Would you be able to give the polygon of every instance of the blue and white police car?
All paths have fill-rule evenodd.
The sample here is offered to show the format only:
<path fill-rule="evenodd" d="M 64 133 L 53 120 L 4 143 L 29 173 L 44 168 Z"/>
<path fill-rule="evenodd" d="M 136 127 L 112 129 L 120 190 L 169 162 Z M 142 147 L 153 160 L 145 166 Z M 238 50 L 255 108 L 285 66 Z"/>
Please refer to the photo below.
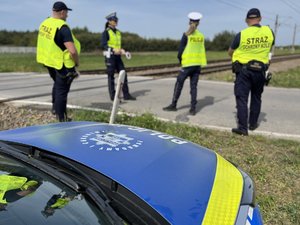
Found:
<path fill-rule="evenodd" d="M 89 122 L 68 122 L 0 131 L 0 224 L 10 225 L 39 224 L 81 224 L 118 224 L 127 225 L 131 224 L 142 225 L 146 224 L 203 225 L 261 225 L 262 221 L 259 209 L 255 201 L 255 193 L 253 181 L 245 172 L 229 162 L 213 151 L 179 138 L 155 131 L 137 127 Z"/>

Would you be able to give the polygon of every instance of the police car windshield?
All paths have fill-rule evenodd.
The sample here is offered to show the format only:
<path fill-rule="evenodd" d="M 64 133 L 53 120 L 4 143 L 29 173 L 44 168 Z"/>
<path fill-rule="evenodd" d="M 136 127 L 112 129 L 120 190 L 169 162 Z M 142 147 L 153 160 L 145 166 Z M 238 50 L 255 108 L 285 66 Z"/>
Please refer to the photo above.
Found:
<path fill-rule="evenodd" d="M 22 163 L 12 158 L 0 154 L 0 224 L 10 225 L 39 224 L 62 224 L 66 225 L 71 224 L 92 224 L 112 224 L 109 219 L 94 203 L 89 197 L 76 192 L 67 186 L 38 170 Z"/>

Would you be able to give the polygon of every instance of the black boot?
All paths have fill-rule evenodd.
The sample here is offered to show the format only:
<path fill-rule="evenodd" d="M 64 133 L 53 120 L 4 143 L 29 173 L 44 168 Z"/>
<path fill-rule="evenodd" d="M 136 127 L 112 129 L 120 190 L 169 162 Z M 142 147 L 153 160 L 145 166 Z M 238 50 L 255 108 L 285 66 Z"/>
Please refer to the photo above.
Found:
<path fill-rule="evenodd" d="M 195 115 L 196 113 L 196 111 L 195 107 L 191 107 L 189 111 L 190 115 Z"/>
<path fill-rule="evenodd" d="M 251 125 L 249 125 L 249 130 L 253 131 L 254 130 L 260 125 L 256 123 L 257 124 Z"/>
<path fill-rule="evenodd" d="M 164 111 L 177 111 L 176 105 L 172 104 L 170 104 L 170 105 L 163 108 Z"/>
<path fill-rule="evenodd" d="M 129 94 L 125 96 L 124 95 L 124 100 L 136 100 L 136 98 Z"/>
<path fill-rule="evenodd" d="M 240 135 L 248 136 L 248 131 L 245 131 L 238 128 L 232 128 L 232 133 L 234 133 Z"/>

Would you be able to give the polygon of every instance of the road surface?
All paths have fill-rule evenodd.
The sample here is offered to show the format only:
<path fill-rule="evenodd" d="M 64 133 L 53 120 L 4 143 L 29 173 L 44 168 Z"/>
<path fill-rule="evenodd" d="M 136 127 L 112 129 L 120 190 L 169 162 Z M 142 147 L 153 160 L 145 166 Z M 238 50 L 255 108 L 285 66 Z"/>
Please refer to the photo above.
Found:
<path fill-rule="evenodd" d="M 174 112 L 166 112 L 161 109 L 169 104 L 170 105 L 176 78 L 166 78 L 162 79 L 146 77 L 128 76 L 129 88 L 132 95 L 138 98 L 136 101 L 123 101 L 120 105 L 120 111 L 137 114 L 146 113 L 151 113 L 159 118 L 169 120 L 186 123 L 202 127 L 230 131 L 232 127 L 236 126 L 235 116 L 236 116 L 235 102 L 232 83 L 200 80 L 198 86 L 198 97 L 197 112 L 195 116 L 189 115 L 190 100 L 189 87 L 189 80 L 186 81 L 182 94 L 178 102 L 178 111 Z M 259 121 L 260 125 L 253 133 L 290 139 L 300 140 L 300 106 L 299 102 L 300 96 L 300 89 L 293 89 L 266 87 L 262 99 L 262 109 Z M 20 104 L 38 104 L 51 105 L 51 97 L 52 81 L 48 74 L 24 73 L 0 73 L 0 102 L 16 102 Z M 79 79 L 75 80 L 72 85 L 68 100 L 69 107 L 86 107 L 96 109 L 111 110 L 112 104 L 109 98 L 107 84 L 107 79 L 105 75 L 82 75 Z"/>

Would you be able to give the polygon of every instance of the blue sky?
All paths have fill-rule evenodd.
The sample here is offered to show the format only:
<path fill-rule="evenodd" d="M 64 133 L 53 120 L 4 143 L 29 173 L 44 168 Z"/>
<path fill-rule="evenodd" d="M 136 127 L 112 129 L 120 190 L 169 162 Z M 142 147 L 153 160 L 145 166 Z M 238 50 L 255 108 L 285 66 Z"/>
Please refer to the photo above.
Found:
<path fill-rule="evenodd" d="M 274 31 L 276 14 L 279 16 L 279 24 L 276 45 L 288 45 L 292 43 L 295 23 L 297 23 L 296 44 L 300 45 L 300 0 L 253 0 L 249 1 L 239 0 L 113 0 L 109 1 L 95 0 L 64 0 L 68 7 L 74 9 L 69 14 L 67 21 L 70 27 L 87 27 L 90 31 L 97 32 L 102 32 L 106 21 L 105 16 L 112 12 L 116 11 L 119 18 L 119 23 L 118 28 L 122 31 L 126 31 L 134 33 L 146 38 L 165 38 L 180 39 L 184 31 L 186 31 L 188 24 L 187 14 L 192 11 L 198 11 L 204 15 L 199 28 L 207 38 L 211 39 L 217 34 L 225 30 L 237 32 L 246 27 L 244 19 L 248 9 L 255 7 L 260 9 L 263 18 L 262 25 L 269 25 Z M 23 31 L 37 29 L 41 21 L 51 14 L 52 5 L 56 1 L 48 0 L 0 0 L 0 29 Z"/>

